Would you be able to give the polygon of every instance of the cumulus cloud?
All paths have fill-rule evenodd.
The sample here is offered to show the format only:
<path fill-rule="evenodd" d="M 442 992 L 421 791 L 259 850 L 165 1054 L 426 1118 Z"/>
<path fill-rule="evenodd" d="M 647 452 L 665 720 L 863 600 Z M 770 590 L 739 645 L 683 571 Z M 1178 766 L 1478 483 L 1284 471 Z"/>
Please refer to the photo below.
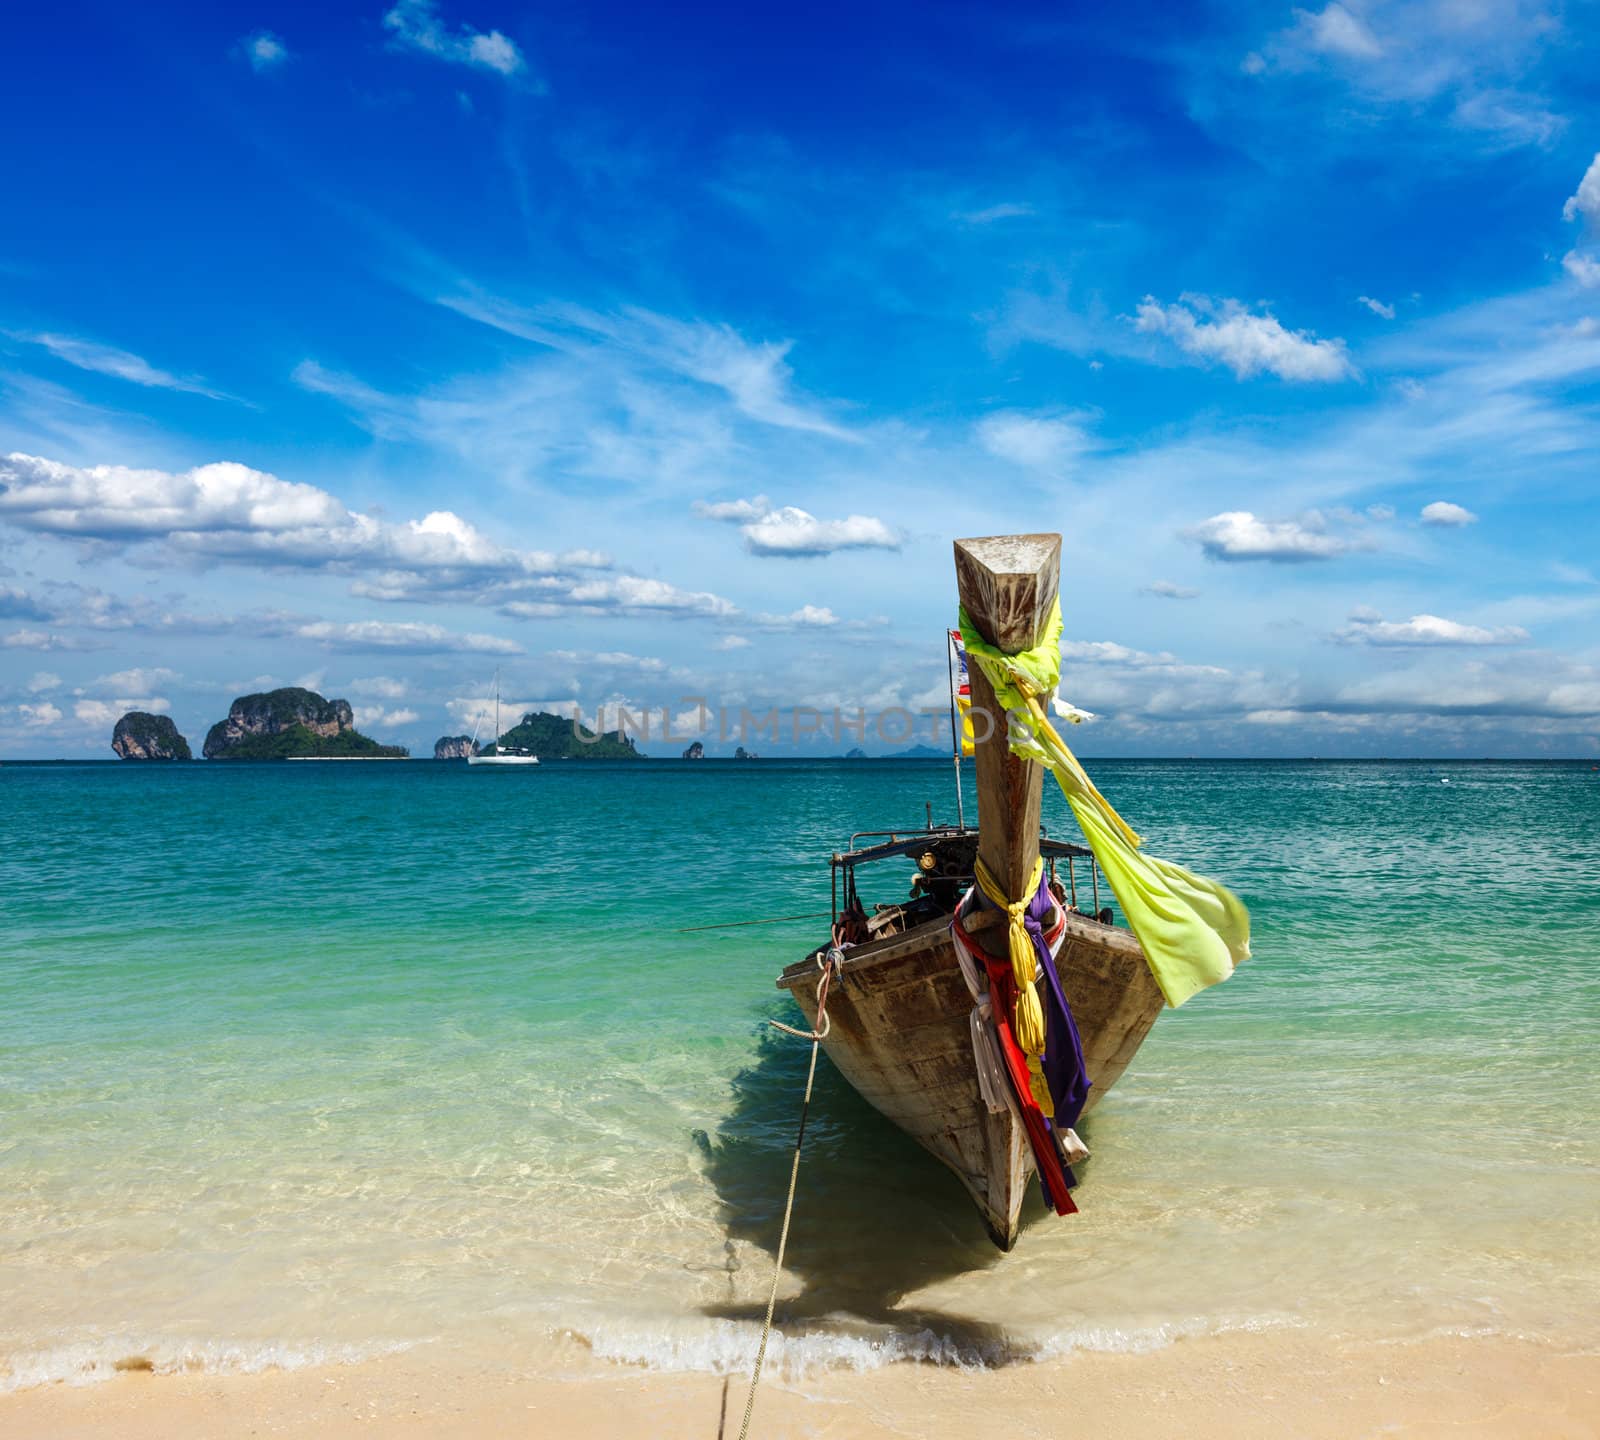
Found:
<path fill-rule="evenodd" d="M 1358 303 L 1366 307 L 1373 313 L 1387 320 L 1394 320 L 1396 313 L 1395 306 L 1365 295 L 1357 297 Z"/>
<path fill-rule="evenodd" d="M 1031 413 L 1019 411 L 1004 411 L 986 417 L 975 426 L 979 443 L 992 455 L 1023 467 L 1056 472 L 1069 468 L 1092 444 L 1082 421 L 1085 417 L 1078 413 Z"/>
<path fill-rule="evenodd" d="M 1563 269 L 1584 288 L 1594 288 L 1600 285 L 1600 259 L 1586 252 L 1575 250 L 1563 255 Z"/>
<path fill-rule="evenodd" d="M 512 599 L 535 600 L 550 607 L 725 614 L 734 607 L 714 596 L 677 590 L 664 582 L 626 575 L 594 576 L 585 573 L 609 569 L 609 557 L 584 549 L 557 553 L 519 550 L 499 544 L 452 511 L 434 511 L 419 519 L 393 523 L 350 511 L 329 492 L 230 462 L 216 463 L 177 473 L 109 465 L 80 468 L 19 452 L 0 458 L 0 519 L 29 530 L 72 539 L 130 544 L 161 544 L 182 559 L 369 572 L 351 588 L 363 597 L 387 600 L 442 599 L 503 606 Z"/>
<path fill-rule="evenodd" d="M 40 694 L 59 688 L 62 683 L 61 677 L 53 672 L 39 671 L 34 674 L 27 683 L 26 689 L 33 694 Z"/>
<path fill-rule="evenodd" d="M 763 496 L 752 500 L 695 503 L 695 511 L 703 517 L 737 525 L 751 554 L 792 558 L 821 556 L 841 550 L 872 548 L 897 550 L 902 540 L 890 527 L 875 517 L 852 515 L 839 520 L 822 520 L 795 506 L 772 507 Z"/>
<path fill-rule="evenodd" d="M 1437 527 L 1458 528 L 1468 526 L 1477 522 L 1478 516 L 1467 508 L 1451 502 L 1443 501 L 1435 501 L 1424 506 L 1419 515 L 1424 524 Z"/>
<path fill-rule="evenodd" d="M 747 637 L 735 634 L 730 634 L 720 638 L 712 644 L 711 649 L 718 651 L 729 652 L 750 647 L 752 643 Z"/>
<path fill-rule="evenodd" d="M 1215 302 L 1204 296 L 1185 295 L 1176 303 L 1165 307 L 1152 296 L 1144 297 L 1133 320 L 1138 332 L 1170 338 L 1182 352 L 1205 364 L 1220 362 L 1242 380 L 1265 372 L 1295 382 L 1330 382 L 1353 378 L 1357 374 L 1342 340 L 1318 340 L 1309 331 L 1290 332 L 1271 313 L 1257 313 L 1233 298 Z"/>
<path fill-rule="evenodd" d="M 438 16 L 435 0 L 399 0 L 382 19 L 396 46 L 427 54 L 441 60 L 490 70 L 509 78 L 526 70 L 525 60 L 514 42 L 497 30 L 484 33 L 466 25 L 452 31 Z"/>
<path fill-rule="evenodd" d="M 43 606 L 39 599 L 18 587 L 0 585 L 0 618 L 20 620 L 44 620 L 49 618 L 52 612 Z"/>
<path fill-rule="evenodd" d="M 24 627 L 0 636 L 0 648 L 25 649 L 40 651 L 66 651 L 90 648 L 86 643 L 57 632 Z"/>
<path fill-rule="evenodd" d="M 802 630 L 834 627 L 840 625 L 839 617 L 828 607 L 806 604 L 787 614 L 762 614 L 752 617 L 762 628 L 774 630 Z"/>
<path fill-rule="evenodd" d="M 498 608 L 505 614 L 522 618 L 550 618 L 572 610 L 590 614 L 652 615 L 681 618 L 729 618 L 739 613 L 732 603 L 714 593 L 689 590 L 661 580 L 639 576 L 624 575 L 583 580 L 567 585 L 548 584 L 492 589 L 483 597 L 487 600 L 499 600 Z M 523 594 L 533 598 L 504 598 L 512 594 Z"/>
<path fill-rule="evenodd" d="M 365 730 L 397 727 L 415 723 L 420 717 L 416 710 L 409 708 L 386 709 L 381 705 L 357 706 L 352 708 L 353 721 L 357 728 Z"/>
<path fill-rule="evenodd" d="M 1186 537 L 1198 543 L 1209 558 L 1228 562 L 1259 561 L 1290 563 L 1332 559 L 1358 548 L 1352 540 L 1328 532 L 1322 515 L 1313 511 L 1298 520 L 1266 521 L 1247 511 L 1219 513 L 1185 532 Z"/>
<path fill-rule="evenodd" d="M 121 716 L 133 710 L 140 710 L 149 713 L 166 713 L 170 708 L 170 702 L 163 697 L 143 695 L 110 699 L 85 698 L 74 701 L 73 714 L 78 723 L 93 726 L 113 726 Z"/>
<path fill-rule="evenodd" d="M 63 712 L 50 701 L 42 701 L 34 704 L 20 704 L 16 708 L 24 724 L 33 728 L 40 728 L 55 725 L 63 718 Z"/>
<path fill-rule="evenodd" d="M 134 696 L 145 696 L 179 678 L 176 672 L 164 667 L 140 668 L 135 667 L 103 676 L 92 683 L 95 687 L 105 691 Z"/>
<path fill-rule="evenodd" d="M 259 74 L 278 68 L 286 62 L 290 53 L 284 41 L 272 31 L 259 30 L 244 38 L 240 43 L 241 52 L 254 71 Z"/>
<path fill-rule="evenodd" d="M 356 695 L 374 695 L 390 701 L 404 699 L 409 693 L 409 687 L 406 681 L 391 677 L 379 675 L 370 677 L 352 679 L 343 688 Z M 320 683 L 306 686 L 305 688 L 320 689 Z"/>
<path fill-rule="evenodd" d="M 1357 611 L 1351 615 L 1349 624 L 1336 633 L 1334 638 L 1342 643 L 1383 647 L 1458 646 L 1499 646 L 1520 644 L 1531 638 L 1526 630 L 1515 625 L 1489 628 L 1467 624 L 1428 614 L 1415 615 L 1404 621 L 1387 621 L 1372 611 Z"/>
<path fill-rule="evenodd" d="M 1570 222 L 1581 219 L 1592 225 L 1600 226 L 1600 153 L 1598 151 L 1581 180 L 1575 193 L 1566 200 L 1563 210 L 1563 218 Z"/>
<path fill-rule="evenodd" d="M 226 398 L 192 377 L 183 377 L 158 369 L 136 354 L 81 338 L 46 332 L 8 332 L 9 338 L 41 347 L 61 361 L 83 370 L 107 375 L 149 388 L 160 388 L 197 394 L 217 399 Z"/>
<path fill-rule="evenodd" d="M 416 653 L 446 653 L 459 652 L 507 655 L 522 654 L 522 647 L 509 639 L 485 634 L 451 632 L 438 625 L 429 623 L 364 621 L 344 622 L 315 621 L 299 625 L 291 631 L 293 637 L 315 643 L 329 650 L 348 651 L 396 651 Z"/>
<path fill-rule="evenodd" d="M 1141 588 L 1140 593 L 1157 597 L 1178 600 L 1187 600 L 1197 598 L 1200 593 L 1198 589 L 1180 586 L 1167 580 L 1157 580 Z"/>

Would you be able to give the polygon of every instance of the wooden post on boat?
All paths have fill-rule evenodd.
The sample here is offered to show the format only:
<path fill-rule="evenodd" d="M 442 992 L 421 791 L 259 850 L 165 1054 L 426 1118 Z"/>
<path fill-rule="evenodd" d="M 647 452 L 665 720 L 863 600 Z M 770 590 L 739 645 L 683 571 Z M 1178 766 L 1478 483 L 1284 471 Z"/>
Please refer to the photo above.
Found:
<path fill-rule="evenodd" d="M 981 637 L 1011 655 L 1038 644 L 1058 593 L 1061 537 L 1053 533 L 956 540 L 954 550 L 959 599 Z M 1023 898 L 1038 852 L 1042 767 L 1017 757 L 1008 749 L 1006 716 L 980 666 L 969 664 L 975 747 L 981 858 L 1012 899 Z"/>

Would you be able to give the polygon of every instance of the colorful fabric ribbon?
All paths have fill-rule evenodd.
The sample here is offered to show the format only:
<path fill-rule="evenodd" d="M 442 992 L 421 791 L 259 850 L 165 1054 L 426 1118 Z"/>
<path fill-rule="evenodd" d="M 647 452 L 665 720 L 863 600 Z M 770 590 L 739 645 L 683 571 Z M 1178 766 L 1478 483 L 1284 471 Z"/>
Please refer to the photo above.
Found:
<path fill-rule="evenodd" d="M 1141 852 L 1141 839 L 1102 795 L 1049 721 L 1040 697 L 1049 697 L 1062 714 L 1075 710 L 1059 700 L 1061 614 L 1056 601 L 1040 644 L 1016 655 L 1006 655 L 979 636 L 964 607 L 960 613 L 960 628 L 967 653 L 980 667 L 1009 716 L 1009 746 L 1013 753 L 1046 765 L 1056 779 L 1145 954 L 1150 969 L 1169 1005 L 1176 1007 L 1198 991 L 1227 978 L 1249 955 L 1249 914 L 1242 902 L 1222 884 Z"/>

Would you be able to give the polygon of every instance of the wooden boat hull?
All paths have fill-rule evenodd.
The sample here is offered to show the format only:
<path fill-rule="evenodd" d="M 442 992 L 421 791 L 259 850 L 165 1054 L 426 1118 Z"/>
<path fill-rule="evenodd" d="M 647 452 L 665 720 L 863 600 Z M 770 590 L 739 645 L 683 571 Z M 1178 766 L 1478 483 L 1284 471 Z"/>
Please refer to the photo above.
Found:
<path fill-rule="evenodd" d="M 1024 1130 L 1010 1111 L 992 1115 L 979 1090 L 969 1025 L 972 1001 L 961 974 L 945 919 L 933 919 L 893 937 L 850 948 L 829 992 L 830 1033 L 823 1044 L 830 1059 L 861 1096 L 952 1170 L 973 1198 L 996 1245 L 1008 1251 L 1016 1240 L 1021 1207 L 1034 1166 Z M 1116 1083 L 1147 1034 L 1164 1003 L 1136 939 L 1128 932 L 1070 912 L 1056 967 L 1079 1030 L 1092 1086 L 1086 1112 Z M 776 984 L 791 991 L 812 1026 L 816 1025 L 816 961 L 811 958 L 785 969 Z"/>

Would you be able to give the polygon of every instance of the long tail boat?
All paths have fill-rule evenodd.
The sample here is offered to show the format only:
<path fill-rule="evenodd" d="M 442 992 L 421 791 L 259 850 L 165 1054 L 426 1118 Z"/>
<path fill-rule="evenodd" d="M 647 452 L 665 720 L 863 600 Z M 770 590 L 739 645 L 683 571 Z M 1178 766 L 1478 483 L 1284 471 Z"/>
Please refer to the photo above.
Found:
<path fill-rule="evenodd" d="M 776 983 L 790 992 L 815 1028 L 819 963 L 847 932 L 856 940 L 840 949 L 827 998 L 826 1051 L 834 1065 L 864 1098 L 951 1170 L 971 1195 L 995 1244 L 1010 1251 L 1018 1236 L 1019 1214 L 1035 1162 L 1015 1109 L 992 1110 L 981 1092 L 969 1021 L 974 1002 L 958 964 L 950 932 L 951 918 L 973 878 L 977 856 L 1012 896 L 1024 894 L 1041 855 L 1052 877 L 1058 905 L 1046 928 L 1066 927 L 1055 965 L 1077 1026 L 1092 1087 L 1086 1111 L 1118 1081 L 1165 1004 L 1136 938 L 1100 907 L 1098 894 L 1080 895 L 1080 878 L 1096 886 L 1092 852 L 1041 833 L 1042 766 L 1010 753 L 1005 716 L 979 666 L 970 675 L 972 711 L 992 718 L 976 732 L 977 829 L 961 825 L 855 836 L 848 851 L 833 855 L 835 939 L 784 970 Z M 1010 655 L 1038 645 L 1059 589 L 1060 535 L 1033 534 L 956 541 L 954 549 L 960 601 L 981 637 Z M 866 911 L 856 886 L 859 867 L 896 859 L 917 864 L 910 899 Z M 973 915 L 968 930 L 990 929 L 1003 946 L 1000 911 Z"/>

